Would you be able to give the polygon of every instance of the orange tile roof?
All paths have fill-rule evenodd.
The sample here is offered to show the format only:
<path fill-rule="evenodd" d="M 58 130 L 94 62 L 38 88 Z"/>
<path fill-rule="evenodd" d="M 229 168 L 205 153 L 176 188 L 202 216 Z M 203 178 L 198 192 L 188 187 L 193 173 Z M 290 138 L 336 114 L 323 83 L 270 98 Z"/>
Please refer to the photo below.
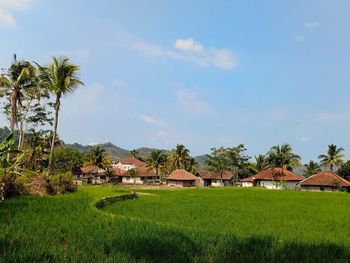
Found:
<path fill-rule="evenodd" d="M 97 166 L 88 166 L 80 168 L 82 174 L 97 174 L 99 169 Z"/>
<path fill-rule="evenodd" d="M 201 177 L 201 178 L 206 180 L 208 179 L 212 179 L 217 180 L 221 179 L 221 177 L 220 173 L 216 172 L 206 171 L 202 170 L 204 171 L 200 171 L 199 174 Z M 223 178 L 223 180 L 232 180 L 232 179 L 234 176 L 234 174 L 230 171 L 225 171 L 222 176 Z"/>
<path fill-rule="evenodd" d="M 178 169 L 171 173 L 167 179 L 167 180 L 182 181 L 189 181 L 198 180 L 198 177 L 184 170 L 182 170 Z"/>
<path fill-rule="evenodd" d="M 145 166 L 145 163 L 135 158 L 125 158 L 119 161 L 121 162 L 121 163 L 125 165 L 133 165 L 137 167 Z"/>
<path fill-rule="evenodd" d="M 305 186 L 346 186 L 346 187 L 350 186 L 350 182 L 334 173 L 330 172 L 321 172 L 307 178 L 300 182 L 300 185 Z"/>
<path fill-rule="evenodd" d="M 155 171 L 153 170 L 149 170 L 144 166 L 140 167 L 137 167 L 136 169 L 139 177 L 155 177 L 157 176 Z"/>
<path fill-rule="evenodd" d="M 255 181 L 255 177 L 251 176 L 252 177 L 245 178 L 239 181 L 242 182 L 254 182 Z"/>
<path fill-rule="evenodd" d="M 112 171 L 113 172 L 115 176 L 121 176 L 127 173 L 128 172 L 118 168 L 113 168 Z"/>
<path fill-rule="evenodd" d="M 287 170 L 288 169 L 277 168 L 271 169 L 273 168 L 269 168 L 254 175 L 250 177 L 249 177 L 242 180 L 241 181 L 245 180 L 245 182 L 251 181 L 250 182 L 258 180 L 279 181 L 301 181 L 305 178 L 292 172 Z"/>

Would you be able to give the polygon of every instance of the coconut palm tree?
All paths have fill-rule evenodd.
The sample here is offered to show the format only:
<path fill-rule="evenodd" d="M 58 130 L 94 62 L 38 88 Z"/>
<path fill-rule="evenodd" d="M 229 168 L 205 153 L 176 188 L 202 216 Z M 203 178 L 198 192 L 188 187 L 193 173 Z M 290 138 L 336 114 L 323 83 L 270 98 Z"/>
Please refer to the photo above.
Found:
<path fill-rule="evenodd" d="M 100 168 L 104 168 L 105 161 L 107 156 L 106 155 L 106 150 L 99 146 L 96 146 L 89 151 L 86 156 L 86 159 L 89 164 L 92 165 L 96 166 Z"/>
<path fill-rule="evenodd" d="M 143 159 L 140 155 L 139 151 L 135 149 L 133 150 L 131 150 L 129 156 L 133 158 L 137 159 L 141 161 L 143 161 Z"/>
<path fill-rule="evenodd" d="M 314 161 L 310 161 L 309 163 L 304 165 L 304 166 L 306 169 L 304 176 L 307 177 L 309 177 L 315 174 L 316 174 L 321 171 L 320 165 L 318 163 Z"/>
<path fill-rule="evenodd" d="M 344 159 L 345 155 L 342 153 L 344 150 L 341 146 L 339 149 L 336 145 L 332 144 L 331 144 L 329 145 L 328 146 L 328 150 L 326 154 L 323 154 L 319 155 L 320 162 L 322 166 L 325 166 L 330 168 L 331 172 L 333 172 L 335 166 L 339 166 L 344 163 Z"/>
<path fill-rule="evenodd" d="M 165 166 L 167 161 L 167 156 L 162 151 L 158 150 L 156 151 L 152 151 L 149 156 L 146 160 L 146 167 L 148 170 L 149 171 L 154 170 L 155 172 L 158 177 Z"/>
<path fill-rule="evenodd" d="M 50 174 L 51 170 L 53 153 L 54 145 L 56 140 L 57 134 L 59 112 L 61 104 L 61 97 L 73 92 L 81 85 L 84 83 L 79 79 L 77 75 L 80 69 L 81 68 L 77 65 L 70 63 L 69 59 L 64 57 L 60 57 L 58 58 L 54 57 L 52 64 L 47 66 L 43 67 L 38 64 L 39 72 L 39 78 L 42 85 L 50 90 L 50 91 L 55 97 L 54 108 L 55 112 L 53 132 L 49 161 L 48 174 Z"/>
<path fill-rule="evenodd" d="M 169 152 L 168 158 L 171 166 L 175 168 L 176 169 L 185 169 L 189 167 L 191 163 L 191 158 L 189 152 L 189 151 L 185 146 L 181 144 L 177 144 L 176 148 Z"/>
<path fill-rule="evenodd" d="M 0 95 L 5 96 L 9 98 L 10 114 L 10 127 L 11 133 L 14 133 L 15 126 L 19 127 L 18 126 L 18 113 L 21 106 L 21 99 L 23 98 L 25 89 L 35 86 L 35 68 L 30 62 L 22 60 L 17 60 L 17 56 L 14 54 L 14 59 L 6 74 L 0 74 Z"/>
<path fill-rule="evenodd" d="M 294 166 L 299 166 L 301 157 L 293 153 L 292 147 L 288 144 L 282 144 L 284 145 L 279 145 L 273 146 L 270 150 L 268 154 L 268 159 L 270 164 L 273 168 L 280 167 L 283 169 L 292 170 L 293 165 Z"/>
<path fill-rule="evenodd" d="M 269 161 L 267 157 L 267 156 L 260 154 L 261 155 L 255 156 L 255 162 L 251 162 L 249 165 L 249 168 L 252 172 L 257 173 L 262 171 L 268 169 L 270 165 L 269 166 Z"/>

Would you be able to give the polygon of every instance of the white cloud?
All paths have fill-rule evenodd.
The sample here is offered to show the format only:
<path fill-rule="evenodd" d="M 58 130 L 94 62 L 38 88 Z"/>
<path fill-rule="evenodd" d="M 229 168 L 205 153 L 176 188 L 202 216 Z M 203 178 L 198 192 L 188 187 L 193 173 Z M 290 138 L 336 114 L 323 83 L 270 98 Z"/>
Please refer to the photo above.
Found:
<path fill-rule="evenodd" d="M 146 55 L 150 56 L 167 57 L 179 60 L 184 60 L 185 58 L 186 57 L 174 51 L 164 49 L 164 48 L 157 46 L 141 41 L 139 42 L 137 42 L 133 43 L 131 47 L 134 49 L 139 51 L 145 54 Z"/>
<path fill-rule="evenodd" d="M 306 116 L 306 117 L 311 119 L 317 122 L 324 123 L 333 123 L 346 122 L 350 121 L 350 113 L 348 112 L 321 112 L 313 114 Z"/>
<path fill-rule="evenodd" d="M 181 108 L 185 109 L 187 111 L 192 114 L 197 115 L 205 114 L 211 112 L 211 109 L 208 104 L 200 99 L 196 93 L 184 87 L 180 84 L 177 85 L 176 95 L 177 101 Z"/>
<path fill-rule="evenodd" d="M 191 38 L 187 39 L 177 39 L 175 43 L 175 48 L 176 48 L 183 51 L 188 52 L 201 53 L 204 49 L 202 45 Z"/>
<path fill-rule="evenodd" d="M 226 70 L 234 69 L 237 65 L 237 62 L 233 52 L 229 49 L 204 48 L 203 45 L 191 38 L 187 39 L 176 39 L 174 46 L 175 49 L 165 48 L 138 40 L 133 41 L 129 46 L 134 49 L 148 56 L 169 58 L 182 61 L 186 61 L 202 67 L 214 67 Z"/>
<path fill-rule="evenodd" d="M 12 15 L 7 11 L 1 8 L 0 9 L 0 18 L 1 26 L 6 27 L 13 27 L 17 24 L 16 23 Z"/>
<path fill-rule="evenodd" d="M 306 137 L 302 137 L 299 139 L 303 142 L 307 142 L 309 139 Z"/>
<path fill-rule="evenodd" d="M 17 11 L 25 9 L 31 6 L 33 2 L 33 0 L 0 0 L 0 26 L 8 28 L 16 26 L 16 22 L 13 13 Z"/>
<path fill-rule="evenodd" d="M 166 122 L 160 119 L 157 119 L 151 116 L 143 114 L 140 114 L 139 117 L 140 120 L 145 123 L 148 124 L 159 126 L 167 126 Z"/>
<path fill-rule="evenodd" d="M 305 22 L 304 25 L 307 29 L 314 29 L 320 26 L 320 23 L 317 21 L 307 21 L 309 22 Z"/>
<path fill-rule="evenodd" d="M 305 41 L 305 37 L 300 35 L 298 37 L 297 35 L 294 39 L 295 41 L 300 43 Z"/>

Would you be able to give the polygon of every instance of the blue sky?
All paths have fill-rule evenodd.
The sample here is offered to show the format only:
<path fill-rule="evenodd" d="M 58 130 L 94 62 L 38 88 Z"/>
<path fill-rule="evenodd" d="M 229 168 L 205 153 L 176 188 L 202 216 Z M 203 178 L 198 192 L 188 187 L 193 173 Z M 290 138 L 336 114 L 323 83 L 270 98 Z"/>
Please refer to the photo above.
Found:
<path fill-rule="evenodd" d="M 211 147 L 232 146 L 244 142 L 250 155 L 265 153 L 274 144 L 289 143 L 305 162 L 325 152 L 328 144 L 335 143 L 350 151 L 349 131 L 350 127 L 350 18 L 348 14 L 350 4 L 349 0 L 237 1 L 120 1 L 104 0 L 100 1 L 0 0 L 0 67 L 8 66 L 14 52 L 21 58 L 37 61 L 44 64 L 50 62 L 50 56 L 66 55 L 74 62 L 81 65 L 81 77 L 85 85 L 73 95 L 63 100 L 59 133 L 66 142 L 76 142 L 87 144 L 110 141 L 122 147 L 130 149 L 144 146 L 170 149 L 177 143 L 184 143 L 194 155 L 208 153 Z"/>

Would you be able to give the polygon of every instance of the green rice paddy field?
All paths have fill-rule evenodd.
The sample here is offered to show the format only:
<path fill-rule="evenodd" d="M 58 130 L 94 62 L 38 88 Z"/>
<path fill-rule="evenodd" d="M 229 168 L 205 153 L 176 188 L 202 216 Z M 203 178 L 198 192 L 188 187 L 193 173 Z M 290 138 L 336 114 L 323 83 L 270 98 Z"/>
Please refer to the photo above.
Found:
<path fill-rule="evenodd" d="M 79 188 L 77 193 L 57 196 L 35 197 L 19 197 L 0 203 L 0 262 L 264 262 L 350 262 L 350 193 L 320 193 L 229 188 L 219 189 L 144 190 L 136 189 L 137 199 L 115 202 L 100 209 L 96 208 L 96 204 L 101 198 L 131 193 L 129 188 L 106 186 L 87 186 Z"/>

